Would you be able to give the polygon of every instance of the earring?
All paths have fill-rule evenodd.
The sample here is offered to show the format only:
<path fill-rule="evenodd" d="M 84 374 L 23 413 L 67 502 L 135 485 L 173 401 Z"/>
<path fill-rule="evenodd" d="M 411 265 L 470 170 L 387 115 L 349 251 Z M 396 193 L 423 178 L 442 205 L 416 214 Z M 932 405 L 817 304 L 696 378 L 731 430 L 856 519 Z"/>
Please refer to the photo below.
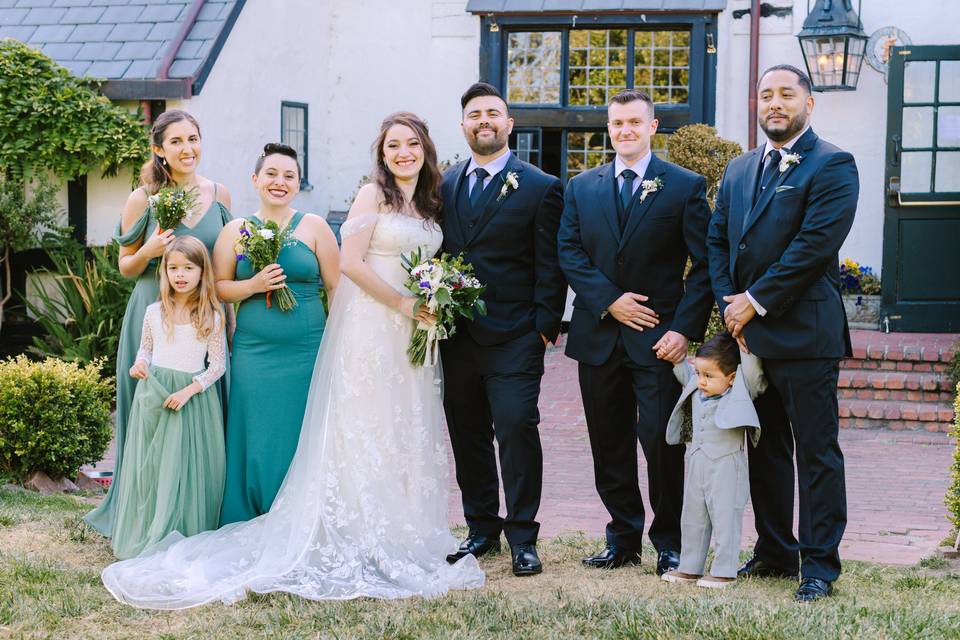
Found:
<path fill-rule="evenodd" d="M 162 157 L 161 156 L 160 161 L 163 166 L 166 166 L 167 164 L 166 158 Z"/>

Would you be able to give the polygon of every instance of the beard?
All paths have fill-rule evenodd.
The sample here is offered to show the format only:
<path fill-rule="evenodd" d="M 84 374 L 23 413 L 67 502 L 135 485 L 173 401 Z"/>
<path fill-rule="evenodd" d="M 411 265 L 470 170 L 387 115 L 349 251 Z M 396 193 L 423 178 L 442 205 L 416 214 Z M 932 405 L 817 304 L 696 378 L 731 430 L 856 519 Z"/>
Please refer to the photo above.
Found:
<path fill-rule="evenodd" d="M 799 114 L 787 120 L 786 125 L 781 128 L 772 129 L 766 120 L 760 120 L 759 124 L 764 133 L 771 141 L 780 143 L 788 141 L 802 131 L 807 123 L 807 115 L 805 111 L 801 111 Z"/>
<path fill-rule="evenodd" d="M 467 140 L 468 144 L 472 151 L 481 156 L 486 156 L 494 154 L 504 148 L 508 143 L 508 135 L 505 131 L 491 127 L 483 127 L 485 128 L 472 130 Z M 478 134 L 485 129 L 494 132 L 494 137 L 486 141 L 482 141 L 478 138 Z"/>

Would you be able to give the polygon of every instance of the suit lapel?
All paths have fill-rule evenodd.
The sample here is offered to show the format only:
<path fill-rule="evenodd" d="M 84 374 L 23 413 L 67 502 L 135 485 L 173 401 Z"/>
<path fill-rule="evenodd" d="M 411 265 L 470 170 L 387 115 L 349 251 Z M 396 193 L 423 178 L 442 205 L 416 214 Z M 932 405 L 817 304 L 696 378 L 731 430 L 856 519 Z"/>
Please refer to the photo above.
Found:
<path fill-rule="evenodd" d="M 457 178 L 454 184 L 451 199 L 453 203 L 454 220 L 452 226 L 463 241 L 466 239 L 466 235 L 463 220 L 464 212 L 460 210 L 460 189 L 465 176 L 466 169 L 469 165 L 469 161 L 465 159 L 457 169 Z"/>
<path fill-rule="evenodd" d="M 757 184 L 763 152 L 765 146 L 754 149 L 751 153 L 754 154 L 749 158 L 745 164 L 745 174 L 743 177 L 741 206 L 734 209 L 735 213 L 730 219 L 729 224 L 732 228 L 737 230 L 737 237 L 739 237 L 744 225 L 744 219 L 750 216 L 753 206 L 753 201 Z"/>
<path fill-rule="evenodd" d="M 741 238 L 750 230 L 769 205 L 775 194 L 776 190 L 798 165 L 792 164 L 783 171 L 779 171 L 771 183 L 761 194 L 755 205 L 750 212 L 742 233 Z M 798 140 L 791 152 L 805 156 L 817 138 L 812 129 L 808 129 L 806 133 Z"/>
<path fill-rule="evenodd" d="M 522 163 L 512 153 L 510 159 L 502 171 L 493 176 L 487 188 L 494 190 L 487 198 L 483 211 L 475 223 L 473 233 L 465 235 L 468 245 L 483 230 L 505 201 L 514 196 L 516 190 L 509 188 L 506 195 L 499 197 L 505 182 L 507 174 L 511 172 L 516 173 L 518 183 L 522 189 L 523 169 Z"/>
<path fill-rule="evenodd" d="M 601 205 L 603 212 L 603 216 L 606 220 L 609 226 L 615 240 L 619 243 L 621 236 L 616 202 L 614 199 L 617 193 L 614 163 L 610 162 L 602 166 L 598 172 L 596 186 L 597 200 Z"/>
<path fill-rule="evenodd" d="M 651 180 L 663 175 L 666 170 L 666 164 L 654 154 L 651 158 L 646 171 L 641 181 L 641 185 L 637 190 L 634 197 L 638 200 L 633 206 L 633 210 L 629 215 L 625 230 L 619 244 L 619 250 L 622 250 L 628 240 L 639 225 L 642 219 L 649 210 L 653 202 L 659 194 L 660 190 L 650 192 L 642 202 L 639 201 L 642 191 L 642 181 Z M 664 184 L 662 188 L 668 188 L 668 185 Z"/>

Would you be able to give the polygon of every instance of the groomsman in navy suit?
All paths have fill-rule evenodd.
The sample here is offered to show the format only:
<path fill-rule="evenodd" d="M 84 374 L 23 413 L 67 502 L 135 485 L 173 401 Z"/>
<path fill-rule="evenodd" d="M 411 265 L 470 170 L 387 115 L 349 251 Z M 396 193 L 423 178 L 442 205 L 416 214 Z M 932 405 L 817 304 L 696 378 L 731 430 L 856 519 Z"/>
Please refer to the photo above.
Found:
<path fill-rule="evenodd" d="M 795 600 L 806 603 L 830 595 L 841 568 L 838 548 L 847 522 L 843 457 L 838 442 L 837 385 L 840 359 L 851 354 L 849 333 L 839 291 L 839 251 L 853 223 L 858 197 L 858 173 L 852 155 L 819 138 L 808 124 L 814 105 L 809 78 L 799 68 L 780 64 L 765 71 L 758 84 L 758 121 L 767 138 L 763 145 L 731 161 L 722 180 L 708 238 L 710 271 L 714 292 L 729 331 L 762 360 L 770 390 L 756 402 L 763 432 L 757 447 L 749 449 L 751 494 L 758 536 L 753 557 L 740 570 L 740 575 L 776 576 L 801 578 Z M 799 482 L 799 544 L 793 533 L 794 450 Z"/>
<path fill-rule="evenodd" d="M 461 97 L 463 134 L 471 150 L 471 158 L 448 169 L 442 181 L 444 252 L 464 255 L 485 287 L 486 315 L 458 323 L 457 334 L 440 343 L 444 374 L 444 405 L 469 534 L 457 551 L 446 558 L 451 564 L 469 553 L 477 557 L 500 549 L 500 535 L 503 531 L 511 548 L 512 571 L 517 576 L 536 575 L 543 570 L 536 548 L 539 526 L 536 520 L 542 489 L 542 452 L 538 428 L 540 419 L 538 404 L 546 344 L 558 338 L 567 287 L 557 262 L 557 231 L 563 202 L 561 181 L 513 155 L 507 145 L 513 122 L 506 104 L 496 88 L 486 83 L 474 83 Z M 499 485 L 493 440 L 497 442 L 507 518 L 499 516 Z"/>
<path fill-rule="evenodd" d="M 688 340 L 702 340 L 713 302 L 708 275 L 705 241 L 710 214 L 705 195 L 705 178 L 652 155 L 650 141 L 658 126 L 650 96 L 639 90 L 625 90 L 614 96 L 608 106 L 608 132 L 617 156 L 614 161 L 575 176 L 567 185 L 559 238 L 559 263 L 576 295 L 565 354 L 579 362 L 579 381 L 592 451 L 596 488 L 612 519 L 606 529 L 606 549 L 584 560 L 587 567 L 610 568 L 639 563 L 645 514 L 638 482 L 637 439 L 647 461 L 650 501 L 654 514 L 648 535 L 658 552 L 657 575 L 678 567 L 684 471 L 684 446 L 665 443 L 666 424 L 682 389 L 672 373 L 672 363 L 686 357 Z M 691 267 L 685 281 L 683 277 L 689 256 Z"/>

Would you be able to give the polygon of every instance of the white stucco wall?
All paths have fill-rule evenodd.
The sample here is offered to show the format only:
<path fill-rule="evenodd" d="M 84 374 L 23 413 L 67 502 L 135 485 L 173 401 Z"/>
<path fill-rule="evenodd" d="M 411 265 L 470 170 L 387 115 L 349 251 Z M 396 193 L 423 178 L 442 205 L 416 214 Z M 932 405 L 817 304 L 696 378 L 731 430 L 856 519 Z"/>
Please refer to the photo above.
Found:
<path fill-rule="evenodd" d="M 314 191 L 300 193 L 295 203 L 298 208 L 319 213 L 345 209 L 362 176 L 369 174 L 371 163 L 369 149 L 383 117 L 394 110 L 412 110 L 428 120 L 442 160 L 463 150 L 458 125 L 460 92 L 478 77 L 479 20 L 464 12 L 466 2 L 425 0 L 321 3 L 310 0 L 286 0 L 282 2 L 247 1 L 200 95 L 180 104 L 198 117 L 203 130 L 204 150 L 201 173 L 227 185 L 232 192 L 235 215 L 245 215 L 255 210 L 259 202 L 249 180 L 253 165 L 264 143 L 279 140 L 281 100 L 303 102 L 309 104 L 309 179 Z"/>
<path fill-rule="evenodd" d="M 882 265 L 885 147 L 887 108 L 887 85 L 882 74 L 864 62 L 856 91 L 816 93 L 812 125 L 819 136 L 850 152 L 855 156 L 860 176 L 860 198 L 856 220 L 841 253 L 841 257 L 850 257 L 880 270 Z M 733 19 L 733 11 L 749 7 L 749 0 L 729 0 L 727 9 L 721 14 L 718 29 L 718 67 L 716 123 L 720 135 L 736 140 L 746 148 L 748 129 L 747 107 L 749 68 L 749 16 Z M 940 0 L 915 0 L 907 4 L 900 0 L 866 0 L 860 14 L 867 36 L 884 26 L 895 26 L 906 32 L 916 45 L 960 44 L 960 2 L 944 2 Z M 780 63 L 786 63 L 805 68 L 797 36 L 807 15 L 807 0 L 769 0 L 772 5 L 793 7 L 793 18 L 762 17 L 759 56 L 759 70 Z M 758 130 L 758 140 L 763 140 L 763 134 Z"/>

